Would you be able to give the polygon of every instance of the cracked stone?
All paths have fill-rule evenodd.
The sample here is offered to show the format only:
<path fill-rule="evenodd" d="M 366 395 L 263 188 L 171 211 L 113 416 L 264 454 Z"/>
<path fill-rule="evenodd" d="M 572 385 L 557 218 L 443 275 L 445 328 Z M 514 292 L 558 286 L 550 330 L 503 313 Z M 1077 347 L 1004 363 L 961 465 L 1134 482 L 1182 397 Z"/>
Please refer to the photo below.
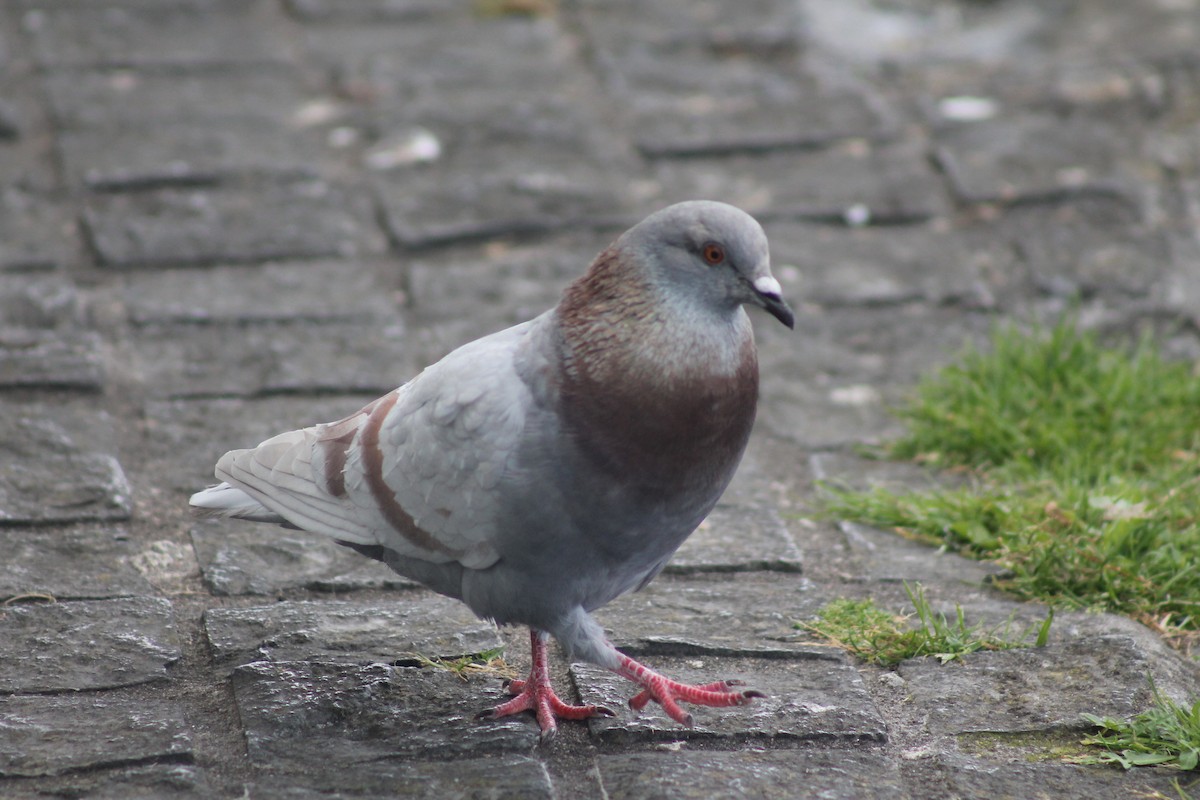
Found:
<path fill-rule="evenodd" d="M 8 654 L 0 661 L 0 693 L 58 692 L 113 688 L 164 679 L 167 668 L 181 657 L 171 604 L 165 599 L 146 597 L 106 600 L 11 604 L 0 611 L 0 638 Z"/>
<path fill-rule="evenodd" d="M 480 620 L 461 603 L 435 594 L 406 592 L 387 602 L 287 602 L 266 606 L 232 609 L 209 609 L 204 616 L 205 630 L 215 661 L 230 668 L 255 661 L 283 662 L 309 660 L 344 663 L 380 662 L 419 667 L 422 658 L 454 659 L 504 647 L 494 625 Z"/>

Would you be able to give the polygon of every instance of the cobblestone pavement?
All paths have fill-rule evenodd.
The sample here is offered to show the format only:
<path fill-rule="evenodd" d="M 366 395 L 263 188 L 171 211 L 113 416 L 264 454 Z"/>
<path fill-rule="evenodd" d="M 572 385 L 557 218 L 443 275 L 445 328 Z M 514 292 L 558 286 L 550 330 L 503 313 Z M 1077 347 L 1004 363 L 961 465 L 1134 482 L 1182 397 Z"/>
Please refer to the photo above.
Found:
<path fill-rule="evenodd" d="M 813 520 L 814 477 L 908 483 L 912 471 L 856 460 L 853 445 L 897 432 L 886 410 L 923 373 L 999 319 L 1054 315 L 1080 294 L 1083 322 L 1113 330 L 1158 329 L 1171 355 L 1200 358 L 1200 4 L 1195 0 L 726 0 L 490 0 L 6 0 L 0 8 L 0 520 L 0 796 L 133 798 L 532 797 L 1117 798 L 1170 789 L 1170 773 L 1076 766 L 1029 756 L 1079 740 L 1082 712 L 1127 715 L 1147 705 L 1147 674 L 1173 698 L 1197 695 L 1198 668 L 1124 618 L 1062 614 L 1045 649 L 977 654 L 949 668 L 917 660 L 888 671 L 859 666 L 792 627 L 833 597 L 868 596 L 901 610 L 904 580 L 920 580 L 939 608 L 961 603 L 974 620 L 1039 619 L 1044 612 L 986 589 L 989 568 L 860 527 Z M 338 418 L 462 342 L 540 312 L 624 225 L 672 201 L 701 197 L 733 201 L 765 221 L 781 281 L 800 311 L 797 332 L 760 325 L 764 403 L 747 462 L 722 504 L 654 585 L 603 610 L 618 645 L 679 677 L 743 676 L 770 697 L 743 710 L 698 709 L 693 731 L 623 707 L 631 687 L 592 669 L 558 662 L 559 681 L 622 711 L 615 719 L 567 724 L 552 747 L 538 747 L 531 718 L 481 724 L 471 718 L 502 695 L 497 676 L 459 677 L 419 661 L 502 648 L 515 670 L 526 667 L 522 633 L 497 630 L 375 564 L 313 536 L 249 525 L 196 524 L 185 512 L 186 494 L 207 483 L 216 456 L 290 426 Z"/>

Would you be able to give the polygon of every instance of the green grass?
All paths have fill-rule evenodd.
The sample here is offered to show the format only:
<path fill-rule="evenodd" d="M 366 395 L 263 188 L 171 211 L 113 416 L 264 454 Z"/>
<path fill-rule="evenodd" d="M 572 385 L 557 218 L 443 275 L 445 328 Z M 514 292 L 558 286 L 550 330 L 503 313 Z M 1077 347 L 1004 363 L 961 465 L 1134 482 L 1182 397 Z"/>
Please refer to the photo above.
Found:
<path fill-rule="evenodd" d="M 979 650 L 996 650 L 1045 645 L 1053 615 L 1039 625 L 1033 642 L 1029 641 L 1031 628 L 1013 636 L 1010 621 L 990 629 L 966 624 L 963 609 L 956 604 L 953 620 L 933 611 L 920 584 L 912 585 L 905 583 L 905 589 L 914 607 L 917 625 L 910 625 L 911 617 L 894 615 L 878 607 L 873 600 L 838 599 L 821 608 L 815 621 L 797 624 L 833 644 L 844 648 L 862 660 L 883 666 L 892 666 L 912 657 L 931 656 L 945 663 Z"/>
<path fill-rule="evenodd" d="M 1200 762 L 1200 699 L 1189 707 L 1176 704 L 1152 686 L 1154 699 L 1153 707 L 1127 720 L 1085 714 L 1084 717 L 1098 728 L 1098 732 L 1085 738 L 1082 743 L 1104 747 L 1108 752 L 1087 759 L 1094 762 L 1118 764 L 1127 769 L 1137 766 L 1152 765 L 1169 765 L 1185 770 L 1195 770 Z"/>
<path fill-rule="evenodd" d="M 882 490 L 860 492 L 835 490 L 827 509 L 830 515 L 874 525 L 1000 563 L 1010 574 L 998 583 L 1023 598 L 1041 600 L 1060 607 L 1101 609 L 1130 615 L 1185 643 L 1200 627 L 1200 378 L 1191 364 L 1164 361 L 1147 337 L 1127 347 L 1106 346 L 1067 319 L 1047 331 L 1022 332 L 1013 327 L 996 330 L 987 350 L 966 349 L 955 363 L 921 382 L 911 403 L 897 412 L 909 427 L 906 436 L 884 448 L 883 456 L 914 461 L 967 475 L 967 487 L 906 494 Z"/>

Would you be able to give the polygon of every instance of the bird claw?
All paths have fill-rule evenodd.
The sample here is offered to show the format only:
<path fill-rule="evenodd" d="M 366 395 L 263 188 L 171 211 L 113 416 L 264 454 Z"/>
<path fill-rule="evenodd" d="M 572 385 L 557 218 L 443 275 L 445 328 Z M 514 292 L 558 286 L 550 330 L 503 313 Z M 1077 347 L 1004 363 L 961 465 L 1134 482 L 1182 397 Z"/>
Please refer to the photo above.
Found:
<path fill-rule="evenodd" d="M 693 727 L 693 717 L 679 706 L 679 702 L 712 707 L 725 707 L 748 704 L 754 699 L 766 697 L 764 693 L 754 689 L 739 690 L 735 687 L 745 686 L 744 682 L 737 680 L 723 680 L 700 685 L 683 684 L 669 679 L 622 655 L 622 663 L 619 673 L 643 686 L 643 690 L 629 700 L 630 709 L 640 711 L 652 700 L 658 703 L 670 718 L 687 727 Z"/>

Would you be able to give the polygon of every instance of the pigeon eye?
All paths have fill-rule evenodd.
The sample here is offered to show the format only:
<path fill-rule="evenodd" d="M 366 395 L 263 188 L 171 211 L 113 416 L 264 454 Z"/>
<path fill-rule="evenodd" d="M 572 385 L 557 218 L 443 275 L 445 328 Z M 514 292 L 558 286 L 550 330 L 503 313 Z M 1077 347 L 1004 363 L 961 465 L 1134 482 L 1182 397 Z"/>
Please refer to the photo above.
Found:
<path fill-rule="evenodd" d="M 726 256 L 725 250 L 721 245 L 714 242 L 707 242 L 702 249 L 702 255 L 705 261 L 710 265 L 716 265 L 720 264 L 725 260 Z"/>

